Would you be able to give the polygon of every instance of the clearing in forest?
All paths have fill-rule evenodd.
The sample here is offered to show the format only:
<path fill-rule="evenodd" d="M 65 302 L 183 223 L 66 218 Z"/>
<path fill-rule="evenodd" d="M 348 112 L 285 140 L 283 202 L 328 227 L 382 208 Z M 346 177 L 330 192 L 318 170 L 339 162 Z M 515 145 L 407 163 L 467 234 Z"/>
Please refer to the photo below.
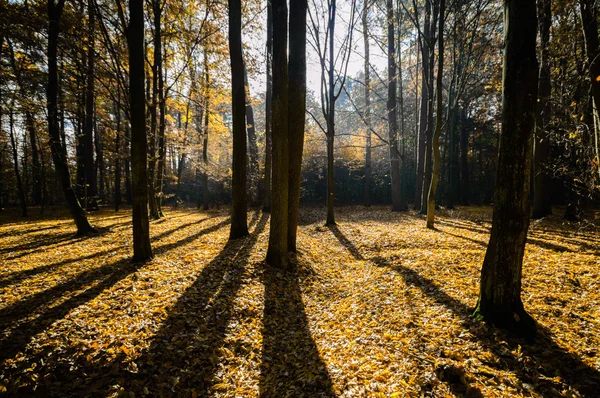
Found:
<path fill-rule="evenodd" d="M 23 396 L 239 396 L 295 397 L 342 396 L 596 396 L 600 383 L 600 243 L 597 224 L 589 223 L 569 224 L 554 216 L 531 224 L 524 261 L 523 304 L 538 322 L 540 333 L 535 343 L 517 339 L 468 317 L 478 297 L 478 279 L 489 236 L 491 209 L 473 207 L 441 212 L 435 231 L 425 229 L 425 220 L 412 213 L 390 213 L 388 208 L 340 208 L 337 227 L 323 227 L 324 214 L 321 210 L 302 209 L 295 274 L 270 269 L 264 264 L 269 226 L 268 214 L 249 212 L 250 236 L 228 243 L 229 219 L 227 211 L 169 210 L 166 218 L 150 223 L 155 259 L 146 264 L 131 264 L 131 213 L 102 211 L 91 214 L 91 221 L 105 231 L 98 237 L 76 238 L 72 221 L 62 214 L 29 220 L 0 215 L 0 391 Z"/>

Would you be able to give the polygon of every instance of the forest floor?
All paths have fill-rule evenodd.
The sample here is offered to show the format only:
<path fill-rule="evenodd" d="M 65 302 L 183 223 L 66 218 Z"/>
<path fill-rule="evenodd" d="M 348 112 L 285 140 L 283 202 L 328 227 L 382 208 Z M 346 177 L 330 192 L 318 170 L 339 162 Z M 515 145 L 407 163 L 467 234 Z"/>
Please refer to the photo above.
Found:
<path fill-rule="evenodd" d="M 467 207 L 440 211 L 435 231 L 425 229 L 424 220 L 413 212 L 396 214 L 384 208 L 337 208 L 337 227 L 324 227 L 322 210 L 302 209 L 296 273 L 271 270 L 264 263 L 268 239 L 268 215 L 249 211 L 250 236 L 228 243 L 229 221 L 227 210 L 167 209 L 167 217 L 150 223 L 155 259 L 146 264 L 132 264 L 130 211 L 103 211 L 91 213 L 91 221 L 104 230 L 99 237 L 77 237 L 65 212 L 24 220 L 9 214 L 0 214 L 0 394 L 27 396 L 238 396 L 292 397 L 519 396 L 597 396 L 600 389 L 600 238 L 598 222 L 565 223 L 557 215 L 531 224 L 524 262 L 522 301 L 539 324 L 539 336 L 535 342 L 524 341 L 469 318 L 477 299 L 479 274 L 489 236 L 491 208 Z"/>

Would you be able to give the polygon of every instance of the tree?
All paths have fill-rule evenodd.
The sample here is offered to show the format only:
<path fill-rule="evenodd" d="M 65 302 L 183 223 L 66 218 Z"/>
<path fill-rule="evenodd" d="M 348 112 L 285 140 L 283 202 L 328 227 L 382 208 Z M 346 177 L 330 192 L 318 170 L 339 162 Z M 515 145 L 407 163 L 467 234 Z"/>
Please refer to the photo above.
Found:
<path fill-rule="evenodd" d="M 269 0 L 267 2 L 267 19 L 266 66 L 266 85 L 265 108 L 265 153 L 264 176 L 264 188 L 263 211 L 270 212 L 271 204 L 272 150 L 272 145 L 271 141 L 272 133 L 271 123 L 272 105 L 272 65 L 273 25 L 272 2 Z"/>
<path fill-rule="evenodd" d="M 368 208 L 371 204 L 371 175 L 372 171 L 371 152 L 371 138 L 370 115 L 371 111 L 370 100 L 371 93 L 370 74 L 370 54 L 369 41 L 368 18 L 369 5 L 367 0 L 365 0 L 363 5 L 362 16 L 363 39 L 364 45 L 364 81 L 365 101 L 364 122 L 366 129 L 365 158 L 365 172 L 364 195 L 364 203 Z"/>
<path fill-rule="evenodd" d="M 134 261 L 147 261 L 153 257 L 149 233 L 147 162 L 146 110 L 144 95 L 145 70 L 144 65 L 145 60 L 144 53 L 144 17 L 143 0 L 129 0 L 129 9 L 130 21 L 127 32 L 129 55 L 129 91 L 131 132 L 132 194 L 133 203 L 132 208 Z"/>
<path fill-rule="evenodd" d="M 246 135 L 244 70 L 242 54 L 241 23 L 241 0 L 229 0 L 229 40 L 231 67 L 232 105 L 233 156 L 232 175 L 232 209 L 230 239 L 237 239 L 248 235 L 247 214 L 246 169 Z"/>
<path fill-rule="evenodd" d="M 84 165 L 84 173 L 86 205 L 88 209 L 93 208 L 98 208 L 97 199 L 97 179 L 96 170 L 94 166 L 94 129 L 95 95 L 94 89 L 95 77 L 95 50 L 94 46 L 95 36 L 95 13 L 93 4 L 93 0 L 88 0 L 88 41 L 87 64 L 85 92 L 85 114 L 83 131 Z"/>
<path fill-rule="evenodd" d="M 49 145 L 51 149 L 54 166 L 58 178 L 70 212 L 74 220 L 77 227 L 77 232 L 79 235 L 98 232 L 89 222 L 87 216 L 80 204 L 71 185 L 71 180 L 68 166 L 66 149 L 62 145 L 60 134 L 58 116 L 58 76 L 57 53 L 60 21 L 64 5 L 64 0 L 59 0 L 55 4 L 55 0 L 48 0 L 48 15 L 49 19 L 48 38 L 48 49 L 47 53 L 48 61 L 47 110 L 49 138 Z"/>
<path fill-rule="evenodd" d="M 503 76 L 502 115 L 502 132 L 500 140 L 498 165 L 491 235 L 481 272 L 480 293 L 474 316 L 500 327 L 508 328 L 527 336 L 533 336 L 535 332 L 535 322 L 525 310 L 521 298 L 521 283 L 523 258 L 530 216 L 530 186 L 532 142 L 535 123 L 538 71 L 536 55 L 536 0 L 504 0 L 505 25 L 504 36 L 505 42 Z"/>
<path fill-rule="evenodd" d="M 297 231 L 299 219 L 299 211 L 302 174 L 302 158 L 303 152 L 306 106 L 306 28 L 307 0 L 291 0 L 290 5 L 289 38 L 289 44 L 290 52 L 288 66 L 288 124 L 289 146 L 289 187 L 288 201 L 289 205 L 288 214 L 288 251 L 296 252 Z"/>
<path fill-rule="evenodd" d="M 534 146 L 534 157 L 533 166 L 534 180 L 533 207 L 532 218 L 536 219 L 545 217 L 552 213 L 552 201 L 550 189 L 551 180 L 547 170 L 549 158 L 550 144 L 548 131 L 551 113 L 551 104 L 550 100 L 551 92 L 550 69 L 550 53 L 549 44 L 552 19 L 551 0 L 540 0 L 538 7 L 538 14 L 540 38 L 540 59 L 539 78 L 538 97 L 539 101 L 537 105 L 536 116 L 536 122 Z"/>
<path fill-rule="evenodd" d="M 273 43 L 272 120 L 272 197 L 270 227 L 269 241 L 266 260 L 269 265 L 279 268 L 287 268 L 289 264 L 288 257 L 288 219 L 289 177 L 288 88 L 287 29 L 288 12 L 286 0 L 272 0 L 273 22 Z"/>
<path fill-rule="evenodd" d="M 395 38 L 394 9 L 392 0 L 386 0 L 387 13 L 388 55 L 388 98 L 387 102 L 389 143 L 390 167 L 392 198 L 392 211 L 402 211 L 407 209 L 402 207 L 401 192 L 400 169 L 400 155 L 398 145 L 397 95 L 396 90 L 396 61 Z"/>
<path fill-rule="evenodd" d="M 437 109 L 436 110 L 436 126 L 432 141 L 433 159 L 433 163 L 431 183 L 429 188 L 427 210 L 427 228 L 433 229 L 435 217 L 435 199 L 439 177 L 440 161 L 440 155 L 439 142 L 442 126 L 442 105 L 443 97 L 442 88 L 443 72 L 444 50 L 443 28 L 444 26 L 445 0 L 440 0 L 439 10 L 440 14 L 439 18 L 438 41 L 438 64 L 436 88 Z"/>

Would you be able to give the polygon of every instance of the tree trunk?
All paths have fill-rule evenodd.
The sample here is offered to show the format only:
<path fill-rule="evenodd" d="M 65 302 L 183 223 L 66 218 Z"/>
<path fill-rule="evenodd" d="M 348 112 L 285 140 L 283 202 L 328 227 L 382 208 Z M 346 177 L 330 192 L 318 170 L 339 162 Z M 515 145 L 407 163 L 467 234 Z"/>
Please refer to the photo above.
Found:
<path fill-rule="evenodd" d="M 271 125 L 272 101 L 272 63 L 273 29 L 273 14 L 271 1 L 267 1 L 267 41 L 266 45 L 267 49 L 266 60 L 266 89 L 265 112 L 265 161 L 264 184 L 263 212 L 270 212 L 271 208 L 271 193 L 272 145 L 271 141 L 272 133 Z"/>
<path fill-rule="evenodd" d="M 166 99 L 165 95 L 164 84 L 166 77 L 166 66 L 163 70 L 163 61 L 164 55 L 162 52 L 157 66 L 158 78 L 158 103 L 160 114 L 158 121 L 158 159 L 156 175 L 155 194 L 154 194 L 159 218 L 164 217 L 162 210 L 162 202 L 163 196 L 162 192 L 164 183 L 164 178 L 166 170 L 166 137 L 165 133 L 166 125 Z M 175 159 L 174 155 L 172 158 Z"/>
<path fill-rule="evenodd" d="M 386 0 L 387 16 L 388 52 L 388 97 L 387 102 L 389 150 L 390 162 L 391 189 L 392 199 L 392 211 L 401 211 L 400 161 L 398 147 L 398 132 L 397 109 L 396 76 L 395 34 L 393 0 Z"/>
<path fill-rule="evenodd" d="M 499 154 L 491 236 L 484 260 L 481 274 L 479 299 L 474 316 L 487 321 L 497 326 L 512 329 L 521 334 L 531 337 L 535 335 L 535 321 L 525 312 L 521 298 L 522 264 L 530 216 L 530 186 L 532 139 L 535 126 L 535 117 L 538 71 L 536 56 L 536 0 L 504 0 L 505 27 L 504 38 L 505 43 L 504 56 L 502 114 L 502 132 L 500 138 Z"/>
<path fill-rule="evenodd" d="M 120 147 L 121 135 L 121 119 L 120 96 L 120 90 L 117 82 L 117 99 L 114 105 L 114 109 L 116 122 L 115 141 L 115 211 L 119 211 L 119 207 L 121 203 L 121 151 Z"/>
<path fill-rule="evenodd" d="M 427 216 L 427 228 L 434 229 L 435 215 L 435 207 L 436 201 L 435 199 L 439 177 L 440 161 L 440 155 L 439 142 L 442 125 L 442 95 L 443 66 L 444 56 L 444 44 L 443 35 L 445 4 L 445 0 L 440 0 L 439 10 L 438 47 L 438 64 L 436 88 L 437 109 L 436 110 L 436 126 L 432 141 L 433 159 L 432 177 L 428 195 Z"/>
<path fill-rule="evenodd" d="M 460 133 L 460 168 L 461 172 L 460 181 L 461 185 L 460 194 L 460 201 L 461 205 L 469 205 L 470 201 L 470 180 L 468 164 L 468 150 L 469 132 L 466 125 L 466 115 L 468 106 L 465 102 L 460 109 L 459 127 Z"/>
<path fill-rule="evenodd" d="M 47 97 L 47 108 L 49 136 L 49 145 L 51 149 L 55 170 L 66 200 L 68 207 L 77 227 L 77 232 L 79 235 L 97 231 L 89 222 L 86 214 L 79 202 L 71 185 L 70 176 L 66 155 L 66 149 L 62 148 L 59 128 L 57 99 L 58 97 L 57 49 L 60 20 L 64 4 L 64 0 L 58 0 L 58 4 L 53 0 L 48 0 L 48 7 L 49 26 L 48 33 L 48 74 Z"/>
<path fill-rule="evenodd" d="M 415 202 L 415 210 L 421 211 L 422 206 L 423 184 L 424 180 L 425 164 L 425 154 L 427 138 L 428 109 L 429 99 L 429 77 L 430 39 L 431 0 L 425 0 L 425 16 L 422 36 L 419 32 L 420 37 L 419 40 L 421 49 L 422 67 L 420 116 L 419 117 L 419 132 L 417 162 Z"/>
<path fill-rule="evenodd" d="M 272 0 L 273 22 L 273 76 L 272 121 L 273 125 L 272 140 L 272 200 L 269 241 L 266 260 L 269 265 L 279 268 L 287 268 L 289 264 L 288 257 L 288 209 L 289 187 L 289 154 L 288 111 L 288 70 L 287 47 L 287 28 L 288 12 L 286 0 Z"/>
<path fill-rule="evenodd" d="M 370 102 L 370 56 L 368 22 L 368 1 L 365 1 L 363 5 L 362 22 L 363 34 L 364 50 L 365 54 L 364 61 L 365 89 L 365 102 L 364 121 L 366 133 L 365 156 L 365 172 L 364 195 L 364 204 L 367 208 L 371 206 L 371 175 L 372 171 L 371 150 L 371 132 L 370 115 L 371 111 Z"/>
<path fill-rule="evenodd" d="M 549 47 L 551 21 L 552 17 L 551 12 L 551 0 L 539 0 L 538 19 L 541 42 L 538 95 L 538 100 L 536 112 L 536 124 L 534 146 L 534 159 L 533 164 L 534 182 L 533 207 L 532 218 L 537 219 L 550 215 L 552 213 L 551 204 L 552 206 L 550 189 L 551 179 L 546 169 L 549 158 L 550 146 L 548 131 L 551 113 L 551 105 L 550 101 L 551 91 Z"/>
<path fill-rule="evenodd" d="M 21 205 L 22 213 L 22 217 L 27 217 L 27 206 L 26 195 L 21 178 L 19 170 L 17 146 L 14 133 L 14 115 L 13 117 L 14 99 L 13 104 L 9 110 L 9 125 L 10 139 L 12 148 L 12 152 L 14 167 L 15 174 L 17 185 L 17 189 Z"/>
<path fill-rule="evenodd" d="M 229 42 L 231 65 L 232 100 L 233 142 L 232 187 L 232 202 L 231 221 L 230 240 L 239 238 L 248 235 L 247 218 L 246 166 L 246 138 L 245 117 L 244 70 L 242 55 L 241 22 L 241 0 L 228 0 L 229 8 Z"/>
<path fill-rule="evenodd" d="M 600 113 L 600 82 L 597 78 L 600 74 L 600 51 L 598 33 L 598 10 L 595 0 L 579 0 L 582 29 L 584 35 L 586 52 L 591 82 L 592 94 L 594 105 L 594 121 L 600 120 L 599 111 Z M 599 141 L 600 135 L 598 123 L 594 123 L 595 127 L 595 147 L 596 163 L 600 165 L 600 160 Z M 600 167 L 597 168 L 600 176 Z"/>
<path fill-rule="evenodd" d="M 94 126 L 95 100 L 94 96 L 95 70 L 95 52 L 94 48 L 95 32 L 95 19 L 94 4 L 93 0 L 88 0 L 88 25 L 87 62 L 85 96 L 85 113 L 83 133 L 84 151 L 84 165 L 86 196 L 86 205 L 88 209 L 98 209 L 97 196 L 97 190 L 96 171 L 94 165 Z"/>
<path fill-rule="evenodd" d="M 329 32 L 329 57 L 328 61 L 329 65 L 328 72 L 328 106 L 326 118 L 327 124 L 327 130 L 326 134 L 327 142 L 327 190 L 326 207 L 327 211 L 326 218 L 326 225 L 335 225 L 334 208 L 335 195 L 334 194 L 334 150 L 335 128 L 335 104 L 336 100 L 335 93 L 334 66 L 335 68 L 334 47 L 336 8 L 336 0 L 332 0 L 329 4 L 330 9 L 328 30 Z"/>
<path fill-rule="evenodd" d="M 144 60 L 144 0 L 129 0 L 130 23 L 128 29 L 129 66 L 130 94 L 131 144 L 133 203 L 132 213 L 133 227 L 133 239 L 134 261 L 145 261 L 153 257 L 149 233 L 147 163 L 147 145 L 144 88 L 145 75 Z"/>
<path fill-rule="evenodd" d="M 131 136 L 130 123 L 126 121 L 125 126 L 125 146 L 124 151 L 126 155 L 124 160 L 125 176 L 125 181 L 126 201 L 128 205 L 132 205 L 132 190 L 131 175 L 130 158 Z"/>
<path fill-rule="evenodd" d="M 250 98 L 250 90 L 247 73 L 246 64 L 244 61 L 244 74 L 245 96 L 246 126 L 249 150 L 249 176 L 248 180 L 249 184 L 250 206 L 258 206 L 258 186 L 259 174 L 258 151 L 254 117 L 253 109 Z"/>
<path fill-rule="evenodd" d="M 289 38 L 289 45 L 290 51 L 288 67 L 289 79 L 288 104 L 289 161 L 288 228 L 288 250 L 296 253 L 297 230 L 298 226 L 302 172 L 302 161 L 304 137 L 306 106 L 306 26 L 307 0 L 291 0 L 290 5 Z"/>
<path fill-rule="evenodd" d="M 205 93 L 204 126 L 202 155 L 204 167 L 203 178 L 203 209 L 208 211 L 209 207 L 208 173 L 208 157 L 207 155 L 209 132 L 210 98 L 209 84 L 210 80 L 209 75 L 207 56 L 205 51 L 204 65 L 205 83 L 206 86 Z"/>

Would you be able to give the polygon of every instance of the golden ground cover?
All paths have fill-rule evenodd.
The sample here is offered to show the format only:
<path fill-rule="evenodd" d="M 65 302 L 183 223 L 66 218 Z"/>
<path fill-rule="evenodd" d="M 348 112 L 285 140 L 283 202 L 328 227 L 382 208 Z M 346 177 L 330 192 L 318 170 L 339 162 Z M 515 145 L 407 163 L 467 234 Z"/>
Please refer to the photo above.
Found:
<path fill-rule="evenodd" d="M 568 224 L 555 217 L 532 223 L 524 261 L 523 298 L 525 306 L 539 323 L 540 337 L 533 343 L 515 338 L 468 317 L 477 300 L 479 274 L 489 234 L 491 209 L 474 207 L 440 212 L 436 231 L 426 230 L 423 219 L 413 213 L 393 214 L 386 208 L 338 208 L 338 226 L 325 228 L 321 210 L 302 210 L 296 273 L 272 270 L 264 264 L 268 235 L 268 214 L 249 212 L 250 236 L 228 244 L 228 211 L 169 210 L 166 218 L 150 223 L 155 259 L 146 264 L 131 264 L 131 213 L 104 211 L 90 214 L 94 224 L 104 229 L 100 237 L 75 237 L 72 223 L 63 213 L 30 221 L 0 214 L 0 393 L 24 396 L 264 396 L 268 397 L 369 396 L 598 396 L 600 389 L 600 236 L 594 223 Z"/>

